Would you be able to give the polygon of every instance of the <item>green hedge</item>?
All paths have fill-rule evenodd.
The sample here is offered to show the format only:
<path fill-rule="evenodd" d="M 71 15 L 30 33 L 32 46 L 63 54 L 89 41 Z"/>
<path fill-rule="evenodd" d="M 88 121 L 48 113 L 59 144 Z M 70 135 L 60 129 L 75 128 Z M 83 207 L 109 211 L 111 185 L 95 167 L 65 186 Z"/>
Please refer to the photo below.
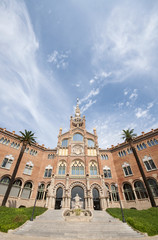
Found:
<path fill-rule="evenodd" d="M 0 231 L 2 232 L 6 232 L 10 229 L 15 229 L 23 224 L 28 220 L 29 220 L 32 214 L 33 207 L 27 208 L 16 208 L 0 207 Z M 35 210 L 34 214 L 34 218 L 39 215 L 40 215 L 46 211 L 48 209 L 40 207 L 36 207 Z"/>
<path fill-rule="evenodd" d="M 145 210 L 127 209 L 123 209 L 123 210 L 125 216 L 126 222 L 130 225 L 135 229 L 140 231 L 141 232 L 145 233 L 146 232 L 149 236 L 153 236 L 158 234 L 158 208 L 152 208 Z M 109 214 L 116 218 L 118 218 L 122 221 L 122 217 L 120 208 L 110 208 L 106 210 Z"/>

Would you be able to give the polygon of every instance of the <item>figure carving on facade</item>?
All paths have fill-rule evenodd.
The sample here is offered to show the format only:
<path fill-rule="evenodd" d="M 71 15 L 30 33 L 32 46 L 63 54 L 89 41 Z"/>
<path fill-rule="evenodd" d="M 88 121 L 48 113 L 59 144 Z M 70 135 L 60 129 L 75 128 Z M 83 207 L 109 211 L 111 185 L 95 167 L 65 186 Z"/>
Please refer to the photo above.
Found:
<path fill-rule="evenodd" d="M 81 208 L 80 199 L 81 199 L 78 194 L 78 192 L 75 197 L 72 199 L 75 199 L 75 209 L 77 209 Z"/>

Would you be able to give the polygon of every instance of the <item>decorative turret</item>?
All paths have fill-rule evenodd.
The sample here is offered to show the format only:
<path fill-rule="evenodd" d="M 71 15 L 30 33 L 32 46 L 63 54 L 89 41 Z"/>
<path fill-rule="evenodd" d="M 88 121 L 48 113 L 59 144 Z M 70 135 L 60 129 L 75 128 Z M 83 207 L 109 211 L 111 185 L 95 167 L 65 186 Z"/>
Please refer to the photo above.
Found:
<path fill-rule="evenodd" d="M 77 127 L 81 127 L 79 128 L 85 129 L 85 119 L 84 115 L 82 118 L 81 115 L 79 105 L 79 100 L 77 97 L 77 103 L 75 111 L 75 116 L 73 117 L 72 115 L 70 118 L 70 127 L 71 129 Z"/>

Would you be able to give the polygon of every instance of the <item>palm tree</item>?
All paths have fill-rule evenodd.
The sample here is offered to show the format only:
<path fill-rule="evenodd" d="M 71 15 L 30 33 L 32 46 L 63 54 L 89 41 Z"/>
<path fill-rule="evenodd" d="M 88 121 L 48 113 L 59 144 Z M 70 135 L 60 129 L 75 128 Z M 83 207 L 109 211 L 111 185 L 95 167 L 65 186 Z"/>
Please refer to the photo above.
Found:
<path fill-rule="evenodd" d="M 2 206 L 5 206 L 7 201 L 12 187 L 15 180 L 16 175 L 21 161 L 25 150 L 27 145 L 31 145 L 31 144 L 36 142 L 35 140 L 34 133 L 31 132 L 33 131 L 29 131 L 25 130 L 25 133 L 24 133 L 20 131 L 20 132 L 22 135 L 23 136 L 19 136 L 19 139 L 22 144 L 21 150 L 19 154 L 19 156 L 16 163 L 15 167 L 13 171 L 13 173 L 11 177 L 11 179 L 8 186 L 7 190 L 5 194 L 2 202 Z"/>
<path fill-rule="evenodd" d="M 129 145 L 131 148 L 137 164 L 139 169 L 145 185 L 147 190 L 148 194 L 152 207 L 156 207 L 156 204 L 152 193 L 147 180 L 143 169 L 141 164 L 137 153 L 135 148 L 133 144 L 133 138 L 137 136 L 138 135 L 134 133 L 134 129 L 129 129 L 127 130 L 123 130 L 123 135 L 122 133 L 123 137 L 122 138 L 129 143 Z"/>

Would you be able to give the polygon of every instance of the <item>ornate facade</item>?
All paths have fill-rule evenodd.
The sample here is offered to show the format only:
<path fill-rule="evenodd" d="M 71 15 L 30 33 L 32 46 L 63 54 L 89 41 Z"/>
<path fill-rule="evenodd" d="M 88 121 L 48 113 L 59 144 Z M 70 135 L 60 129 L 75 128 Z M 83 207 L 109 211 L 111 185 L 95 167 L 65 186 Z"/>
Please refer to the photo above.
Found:
<path fill-rule="evenodd" d="M 70 117 L 70 130 L 63 134 L 61 127 L 59 131 L 57 147 L 53 149 L 46 148 L 42 145 L 34 144 L 30 147 L 26 148 L 25 152 L 7 203 L 8 206 L 17 207 L 28 207 L 33 205 L 37 196 L 37 205 L 55 209 L 64 208 L 74 208 L 74 199 L 77 193 L 79 193 L 81 208 L 100 210 L 104 210 L 108 207 L 119 207 L 119 195 L 121 200 L 123 207 L 140 209 L 149 208 L 151 205 L 141 176 L 133 154 L 127 143 L 119 144 L 108 149 L 100 149 L 98 145 L 98 139 L 96 129 L 93 129 L 93 133 L 87 132 L 85 124 L 85 116 L 81 117 L 79 106 L 77 103 L 75 115 Z M 158 128 L 147 133 L 142 132 L 142 134 L 134 139 L 134 144 L 136 149 L 149 184 L 156 202 L 158 205 Z M 20 144 L 18 138 L 14 131 L 12 133 L 2 128 L 0 130 L 0 201 L 2 201 L 5 192 L 15 165 L 15 163 L 20 151 Z"/>

